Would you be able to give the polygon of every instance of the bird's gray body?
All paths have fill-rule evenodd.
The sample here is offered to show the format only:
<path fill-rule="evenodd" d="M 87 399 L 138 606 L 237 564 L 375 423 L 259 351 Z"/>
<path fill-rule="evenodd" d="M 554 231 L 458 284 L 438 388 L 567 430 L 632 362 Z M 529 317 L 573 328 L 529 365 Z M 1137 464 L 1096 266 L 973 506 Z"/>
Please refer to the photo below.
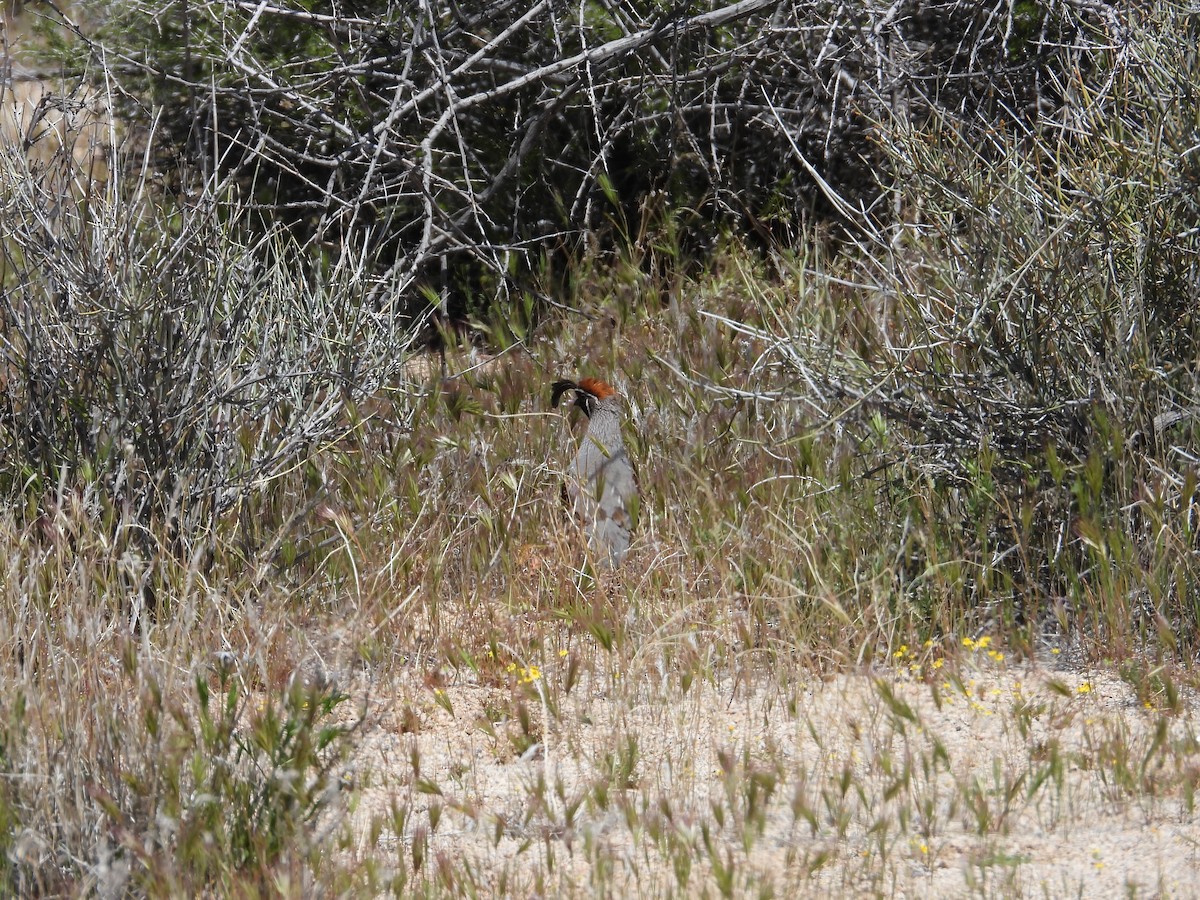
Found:
<path fill-rule="evenodd" d="M 554 403 L 565 390 L 573 388 L 577 393 L 576 403 L 588 416 L 588 427 L 570 468 L 566 486 L 567 499 L 572 512 L 588 532 L 593 551 L 607 554 L 607 561 L 619 566 L 629 548 L 638 494 L 636 475 L 626 450 L 621 431 L 623 404 L 621 398 L 604 383 L 585 378 L 578 386 L 572 382 L 558 382 L 555 386 Z"/>

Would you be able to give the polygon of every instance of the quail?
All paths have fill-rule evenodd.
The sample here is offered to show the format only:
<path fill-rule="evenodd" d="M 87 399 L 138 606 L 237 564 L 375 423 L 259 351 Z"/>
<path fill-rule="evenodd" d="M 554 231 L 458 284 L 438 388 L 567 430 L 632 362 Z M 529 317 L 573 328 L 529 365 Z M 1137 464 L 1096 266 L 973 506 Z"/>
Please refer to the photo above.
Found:
<path fill-rule="evenodd" d="M 552 406 L 556 406 L 567 391 L 575 391 L 575 403 L 588 418 L 588 426 L 570 468 L 563 492 L 567 506 L 588 532 L 593 551 L 606 552 L 610 564 L 619 566 L 630 545 L 630 535 L 638 504 L 638 488 L 636 474 L 626 451 L 621 432 L 623 398 L 608 384 L 596 378 L 584 378 L 577 382 L 566 380 L 555 381 L 552 390 Z"/>

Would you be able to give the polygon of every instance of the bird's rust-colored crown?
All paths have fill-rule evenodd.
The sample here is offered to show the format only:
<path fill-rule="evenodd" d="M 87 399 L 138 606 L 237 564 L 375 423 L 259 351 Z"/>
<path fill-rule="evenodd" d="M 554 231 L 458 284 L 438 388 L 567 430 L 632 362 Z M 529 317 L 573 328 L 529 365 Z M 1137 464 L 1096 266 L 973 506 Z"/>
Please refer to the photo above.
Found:
<path fill-rule="evenodd" d="M 617 393 L 614 388 L 607 383 L 599 379 L 588 377 L 580 380 L 578 383 L 579 388 L 590 393 L 600 400 L 603 400 Z"/>

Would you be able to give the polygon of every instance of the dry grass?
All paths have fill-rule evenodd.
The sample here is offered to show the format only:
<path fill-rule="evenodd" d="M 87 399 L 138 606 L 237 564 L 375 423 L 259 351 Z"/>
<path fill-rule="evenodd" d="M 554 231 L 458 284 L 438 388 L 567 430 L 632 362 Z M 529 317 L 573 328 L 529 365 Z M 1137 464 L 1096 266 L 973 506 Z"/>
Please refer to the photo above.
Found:
<path fill-rule="evenodd" d="M 697 274 L 680 275 L 667 215 L 652 209 L 626 251 L 579 261 L 570 318 L 517 308 L 487 326 L 494 355 L 412 359 L 402 323 L 366 305 L 353 250 L 314 268 L 284 239 L 250 242 L 221 218 L 237 198 L 174 199 L 147 185 L 90 181 L 64 139 L 53 157 L 98 191 L 80 196 L 9 144 L 1 174 L 3 268 L 0 568 L 0 891 L 23 895 L 707 895 L 1161 896 L 1187 893 L 1196 858 L 1195 496 L 1189 420 L 1157 444 L 1111 411 L 1138 402 L 1135 424 L 1179 400 L 1195 362 L 1159 366 L 1153 341 L 1104 370 L 1106 395 L 1074 423 L 1055 419 L 1044 444 L 994 443 L 982 405 L 1018 410 L 1023 394 L 964 349 L 990 310 L 995 354 L 1014 366 L 1021 354 L 999 338 L 1019 317 L 1012 292 L 968 293 L 971 230 L 939 207 L 889 250 L 877 245 L 760 253 L 731 238 Z M 601 374 L 626 395 L 642 494 L 634 546 L 618 572 L 598 571 L 559 503 L 559 479 L 575 449 L 571 420 L 548 406 L 552 380 Z M 986 258 L 1035 294 L 1075 245 Z M 1060 377 L 1055 390 L 1087 394 L 1087 380 L 1031 334 L 1023 348 Z M 1100 325 L 1127 284 L 1095 275 L 1080 302 Z M 1086 320 L 1058 294 L 1036 308 L 1066 329 Z M 963 176 L 1012 184 L 1034 175 L 1007 161 Z M 47 191 L 60 199 L 51 242 L 35 210 Z M 1191 253 L 1181 230 L 1161 259 Z M 1169 333 L 1187 337 L 1190 318 L 1177 316 Z M 1016 209 L 1025 188 L 1002 195 Z"/>
<path fill-rule="evenodd" d="M 593 325 L 542 325 L 526 345 L 468 373 L 398 384 L 347 414 L 346 431 L 224 518 L 209 559 L 115 553 L 123 523 L 67 491 L 48 508 L 9 512 L 4 523 L 4 794 L 9 882 L 22 892 L 132 891 L 297 894 L 317 890 L 467 894 L 703 893 L 990 894 L 1169 892 L 1185 883 L 1197 836 L 1190 824 L 1198 751 L 1188 672 L 1127 659 L 1122 683 L 1113 669 L 1047 671 L 1055 656 L 1027 657 L 1035 636 L 1020 628 L 965 647 L 980 632 L 952 558 L 906 592 L 894 536 L 914 527 L 909 510 L 883 501 L 870 447 L 807 419 L 802 404 L 726 400 L 700 382 L 743 391 L 763 347 L 696 313 L 719 302 L 734 315 L 761 276 L 738 250 L 720 275 L 681 287 L 670 305 L 644 313 L 600 305 Z M 610 375 L 629 396 L 644 499 L 634 552 L 616 575 L 591 575 L 584 543 L 559 510 L 556 487 L 574 436 L 548 404 L 549 381 L 582 370 Z M 205 726 L 198 683 L 227 716 Z M 149 579 L 158 605 L 146 610 L 139 586 Z M 598 282 L 598 297 L 639 289 Z M 1078 646 L 1070 634 L 1052 638 L 1070 656 Z"/>

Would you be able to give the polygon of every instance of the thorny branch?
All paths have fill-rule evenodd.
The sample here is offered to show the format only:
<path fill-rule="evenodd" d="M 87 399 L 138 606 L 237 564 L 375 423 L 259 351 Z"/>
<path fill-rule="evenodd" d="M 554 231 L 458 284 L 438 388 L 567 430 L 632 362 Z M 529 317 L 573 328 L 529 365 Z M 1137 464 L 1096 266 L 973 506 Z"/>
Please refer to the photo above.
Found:
<path fill-rule="evenodd" d="M 188 27 L 170 33 L 178 7 L 163 0 L 130 2 L 125 27 L 161 29 L 145 54 L 135 56 L 95 42 L 133 92 L 148 79 L 160 101 L 197 107 L 196 121 L 167 121 L 166 134 L 211 170 L 240 172 L 256 196 L 291 218 L 294 232 L 312 246 L 335 246 L 365 231 L 379 248 L 372 299 L 377 309 L 406 309 L 431 286 L 440 298 L 474 293 L 481 304 L 504 301 L 514 276 L 534 268 L 540 255 L 589 242 L 615 212 L 620 220 L 655 196 L 672 209 L 693 211 L 688 231 L 701 249 L 723 222 L 747 222 L 764 238 L 793 236 L 807 217 L 831 213 L 810 172 L 797 173 L 793 145 L 833 189 L 868 207 L 887 191 L 886 161 L 866 141 L 876 120 L 900 107 L 914 118 L 939 108 L 972 109 L 989 104 L 1025 114 L 1040 103 L 1035 58 L 1016 37 L 1002 47 L 995 36 L 1026 26 L 1008 3 L 986 8 L 959 0 L 927 4 L 777 0 L 659 6 L 612 0 L 579 4 L 466 2 L 447 6 L 364 0 L 350 13 L 311 13 L 276 2 L 201 0 L 187 4 Z M 606 184 L 623 209 L 612 211 Z"/>

